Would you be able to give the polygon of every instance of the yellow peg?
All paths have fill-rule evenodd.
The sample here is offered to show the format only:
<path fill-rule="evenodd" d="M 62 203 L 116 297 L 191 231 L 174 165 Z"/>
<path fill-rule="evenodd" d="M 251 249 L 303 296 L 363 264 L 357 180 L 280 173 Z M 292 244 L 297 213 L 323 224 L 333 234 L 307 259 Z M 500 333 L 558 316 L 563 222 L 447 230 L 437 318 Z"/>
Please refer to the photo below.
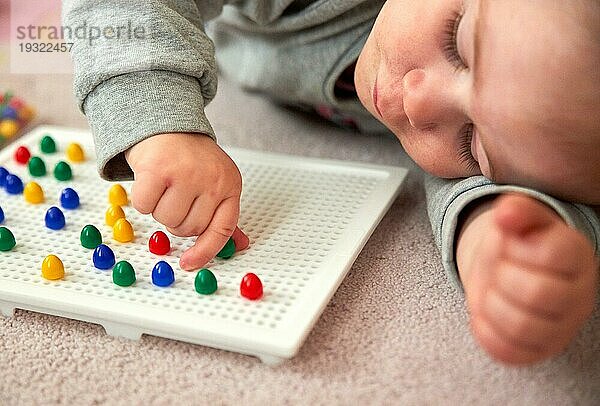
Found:
<path fill-rule="evenodd" d="M 45 198 L 44 197 L 44 193 L 41 187 L 38 183 L 32 181 L 26 184 L 23 191 L 23 194 L 26 201 L 33 204 L 38 204 L 44 202 Z"/>
<path fill-rule="evenodd" d="M 18 132 L 19 130 L 19 126 L 17 122 L 13 120 L 7 119 L 0 121 L 0 136 L 4 137 L 5 138 L 11 138 L 15 136 Z"/>
<path fill-rule="evenodd" d="M 105 216 L 105 220 L 106 224 L 112 227 L 116 222 L 117 220 L 121 218 L 125 218 L 125 214 L 123 210 L 120 206 L 116 205 L 111 205 L 107 210 Z"/>
<path fill-rule="evenodd" d="M 110 188 L 109 193 L 109 202 L 114 205 L 125 206 L 128 204 L 128 198 L 127 193 L 123 187 L 119 184 L 115 184 Z"/>
<path fill-rule="evenodd" d="M 64 278 L 65 273 L 64 270 L 64 266 L 61 260 L 57 256 L 53 255 L 48 255 L 43 261 L 41 270 L 43 278 L 50 280 L 56 280 Z"/>
<path fill-rule="evenodd" d="M 132 242 L 134 238 L 134 234 L 132 226 L 125 218 L 119 218 L 115 223 L 113 227 L 113 235 L 115 240 L 122 243 Z"/>
<path fill-rule="evenodd" d="M 67 159 L 72 162 L 81 162 L 85 160 L 85 157 L 84 152 L 80 144 L 74 143 L 72 143 L 67 146 L 66 153 Z"/>

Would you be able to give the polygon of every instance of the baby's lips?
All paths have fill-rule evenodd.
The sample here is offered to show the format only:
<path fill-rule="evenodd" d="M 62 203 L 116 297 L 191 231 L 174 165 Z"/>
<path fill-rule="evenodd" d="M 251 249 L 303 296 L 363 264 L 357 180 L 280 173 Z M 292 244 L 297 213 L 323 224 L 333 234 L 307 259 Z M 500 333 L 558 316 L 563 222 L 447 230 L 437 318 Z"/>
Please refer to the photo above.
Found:
<path fill-rule="evenodd" d="M 232 239 L 234 240 L 236 251 L 241 251 L 249 247 L 249 239 L 247 235 L 240 229 L 236 225 L 236 227 L 232 235 Z"/>

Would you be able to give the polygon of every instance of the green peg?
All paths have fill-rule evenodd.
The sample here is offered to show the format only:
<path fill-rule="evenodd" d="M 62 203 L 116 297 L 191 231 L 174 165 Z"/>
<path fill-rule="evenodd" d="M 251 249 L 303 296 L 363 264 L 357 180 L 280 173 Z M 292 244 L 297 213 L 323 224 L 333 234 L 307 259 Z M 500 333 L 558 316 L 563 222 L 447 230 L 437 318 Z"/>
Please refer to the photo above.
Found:
<path fill-rule="evenodd" d="M 118 285 L 123 287 L 127 287 L 132 285 L 136 281 L 135 272 L 132 266 L 129 262 L 125 261 L 121 261 L 114 265 L 112 272 L 113 282 Z"/>
<path fill-rule="evenodd" d="M 13 234 L 12 233 L 8 228 L 4 227 L 0 227 L 0 251 L 9 251 L 13 249 L 16 244 L 16 242 Z"/>
<path fill-rule="evenodd" d="M 203 268 L 197 274 L 195 278 L 195 289 L 199 294 L 208 295 L 214 293 L 217 289 L 217 281 L 215 276 L 209 269 Z"/>
<path fill-rule="evenodd" d="M 82 230 L 80 236 L 80 240 L 83 247 L 90 249 L 94 249 L 102 243 L 102 237 L 100 232 L 95 226 L 91 225 L 86 225 Z"/>
<path fill-rule="evenodd" d="M 49 135 L 45 135 L 42 139 L 40 143 L 40 148 L 43 153 L 50 154 L 56 152 L 56 144 L 53 138 Z"/>
<path fill-rule="evenodd" d="M 232 257 L 235 252 L 236 249 L 234 241 L 231 237 L 229 239 L 225 245 L 217 255 L 217 257 L 225 259 L 228 259 Z"/>
<path fill-rule="evenodd" d="M 71 179 L 72 177 L 72 173 L 71 168 L 67 163 L 63 161 L 59 161 L 56 165 L 54 171 L 54 175 L 58 181 L 67 181 Z"/>
<path fill-rule="evenodd" d="M 8 104 L 10 100 L 13 96 L 13 93 L 10 91 L 6 91 L 4 94 L 4 103 L 1 105 L 8 105 Z"/>
<path fill-rule="evenodd" d="M 28 163 L 28 167 L 30 174 L 34 177 L 41 177 L 46 175 L 46 167 L 44 161 L 39 157 L 34 156 L 29 159 Z"/>

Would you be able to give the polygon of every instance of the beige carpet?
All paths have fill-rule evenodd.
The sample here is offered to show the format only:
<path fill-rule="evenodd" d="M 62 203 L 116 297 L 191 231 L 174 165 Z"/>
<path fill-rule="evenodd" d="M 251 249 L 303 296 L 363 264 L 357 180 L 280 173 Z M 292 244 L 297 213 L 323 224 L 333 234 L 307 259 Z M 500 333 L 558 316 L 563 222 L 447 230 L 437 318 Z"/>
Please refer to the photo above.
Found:
<path fill-rule="evenodd" d="M 504 367 L 490 360 L 475 344 L 469 332 L 463 299 L 447 282 L 430 232 L 419 175 L 413 170 L 401 194 L 382 221 L 295 358 L 272 368 L 249 356 L 148 336 L 137 342 L 107 336 L 101 326 L 18 310 L 13 318 L 0 318 L 0 405 L 26 404 L 240 404 L 244 405 L 315 404 L 383 404 L 600 405 L 600 311 L 596 313 L 565 355 L 533 367 L 518 369 Z M 222 81 L 219 95 L 208 111 L 222 143 L 247 148 L 324 157 L 413 167 L 395 140 L 369 137 L 340 131 L 302 115 L 279 108 L 258 97 L 242 93 L 230 84 Z M 0 74 L 0 90 L 9 87 L 39 107 L 41 123 L 75 126 L 86 126 L 72 102 L 69 77 L 35 77 Z"/>

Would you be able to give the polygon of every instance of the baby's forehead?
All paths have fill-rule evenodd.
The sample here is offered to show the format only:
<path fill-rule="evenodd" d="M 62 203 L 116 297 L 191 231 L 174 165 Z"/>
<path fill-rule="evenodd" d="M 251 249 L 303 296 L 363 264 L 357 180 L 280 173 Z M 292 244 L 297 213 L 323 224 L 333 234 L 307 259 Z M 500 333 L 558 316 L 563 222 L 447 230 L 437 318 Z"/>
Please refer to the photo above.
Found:
<path fill-rule="evenodd" d="M 506 176 L 498 181 L 521 184 L 559 193 L 564 196 L 582 196 L 581 200 L 586 200 L 586 188 L 600 188 L 600 164 L 598 154 L 600 150 L 600 60 L 600 44 L 597 38 L 591 38 L 574 18 L 563 21 L 565 14 L 556 3 L 549 4 L 547 9 L 531 8 L 537 13 L 515 13 L 499 9 L 500 5 L 507 5 L 508 1 L 486 2 L 489 11 L 494 11 L 492 18 L 486 18 L 478 62 L 479 80 L 475 81 L 471 107 L 472 120 L 480 130 L 486 151 L 495 159 L 494 171 Z M 518 5 L 526 10 L 541 2 L 523 2 Z M 576 177 L 579 187 L 569 186 Z"/>
<path fill-rule="evenodd" d="M 488 154 L 498 181 L 504 183 L 514 183 L 534 187 L 541 185 L 547 190 L 552 191 L 556 188 L 564 188 L 572 177 L 586 177 L 579 180 L 591 187 L 600 183 L 600 155 L 600 122 L 597 118 L 600 111 L 600 98 L 584 97 L 580 94 L 576 97 L 559 87 L 554 88 L 548 87 L 541 91 L 529 86 L 506 83 L 493 91 L 484 91 L 476 102 L 480 107 L 474 120 Z"/>
<path fill-rule="evenodd" d="M 558 134 L 576 130 L 581 127 L 591 127 L 597 121 L 600 110 L 600 70 L 596 67 L 592 68 L 590 64 L 579 63 L 575 60 L 571 63 L 548 62 L 542 58 L 525 58 L 515 54 L 486 60 L 487 65 L 480 68 L 480 79 L 475 85 L 472 102 L 473 119 L 486 121 L 490 118 L 520 122 L 539 126 Z"/>
<path fill-rule="evenodd" d="M 600 204 L 600 164 L 597 151 L 600 151 L 600 132 L 586 136 L 581 132 L 546 126 L 537 126 L 538 127 L 517 132 L 513 129 L 502 129 L 510 131 L 497 137 L 497 141 L 494 145 L 494 151 L 489 152 L 494 158 L 495 182 L 520 185 L 545 192 L 565 200 L 594 204 Z"/>
<path fill-rule="evenodd" d="M 518 3 L 523 6 L 523 14 L 503 9 L 512 2 L 501 1 L 497 2 L 485 2 L 487 11 L 476 24 L 476 46 L 475 55 L 477 56 L 473 70 L 480 73 L 481 81 L 487 84 L 491 82 L 504 86 L 508 80 L 518 82 L 518 86 L 531 88 L 547 86 L 551 89 L 562 88 L 567 91 L 574 84 L 586 78 L 592 79 L 589 83 L 597 86 L 600 82 L 600 41 L 595 37 L 590 35 L 590 28 L 582 26 L 585 18 L 572 15 L 554 3 L 541 7 L 526 3 Z M 552 96 L 557 96 L 560 92 L 555 92 Z"/>

